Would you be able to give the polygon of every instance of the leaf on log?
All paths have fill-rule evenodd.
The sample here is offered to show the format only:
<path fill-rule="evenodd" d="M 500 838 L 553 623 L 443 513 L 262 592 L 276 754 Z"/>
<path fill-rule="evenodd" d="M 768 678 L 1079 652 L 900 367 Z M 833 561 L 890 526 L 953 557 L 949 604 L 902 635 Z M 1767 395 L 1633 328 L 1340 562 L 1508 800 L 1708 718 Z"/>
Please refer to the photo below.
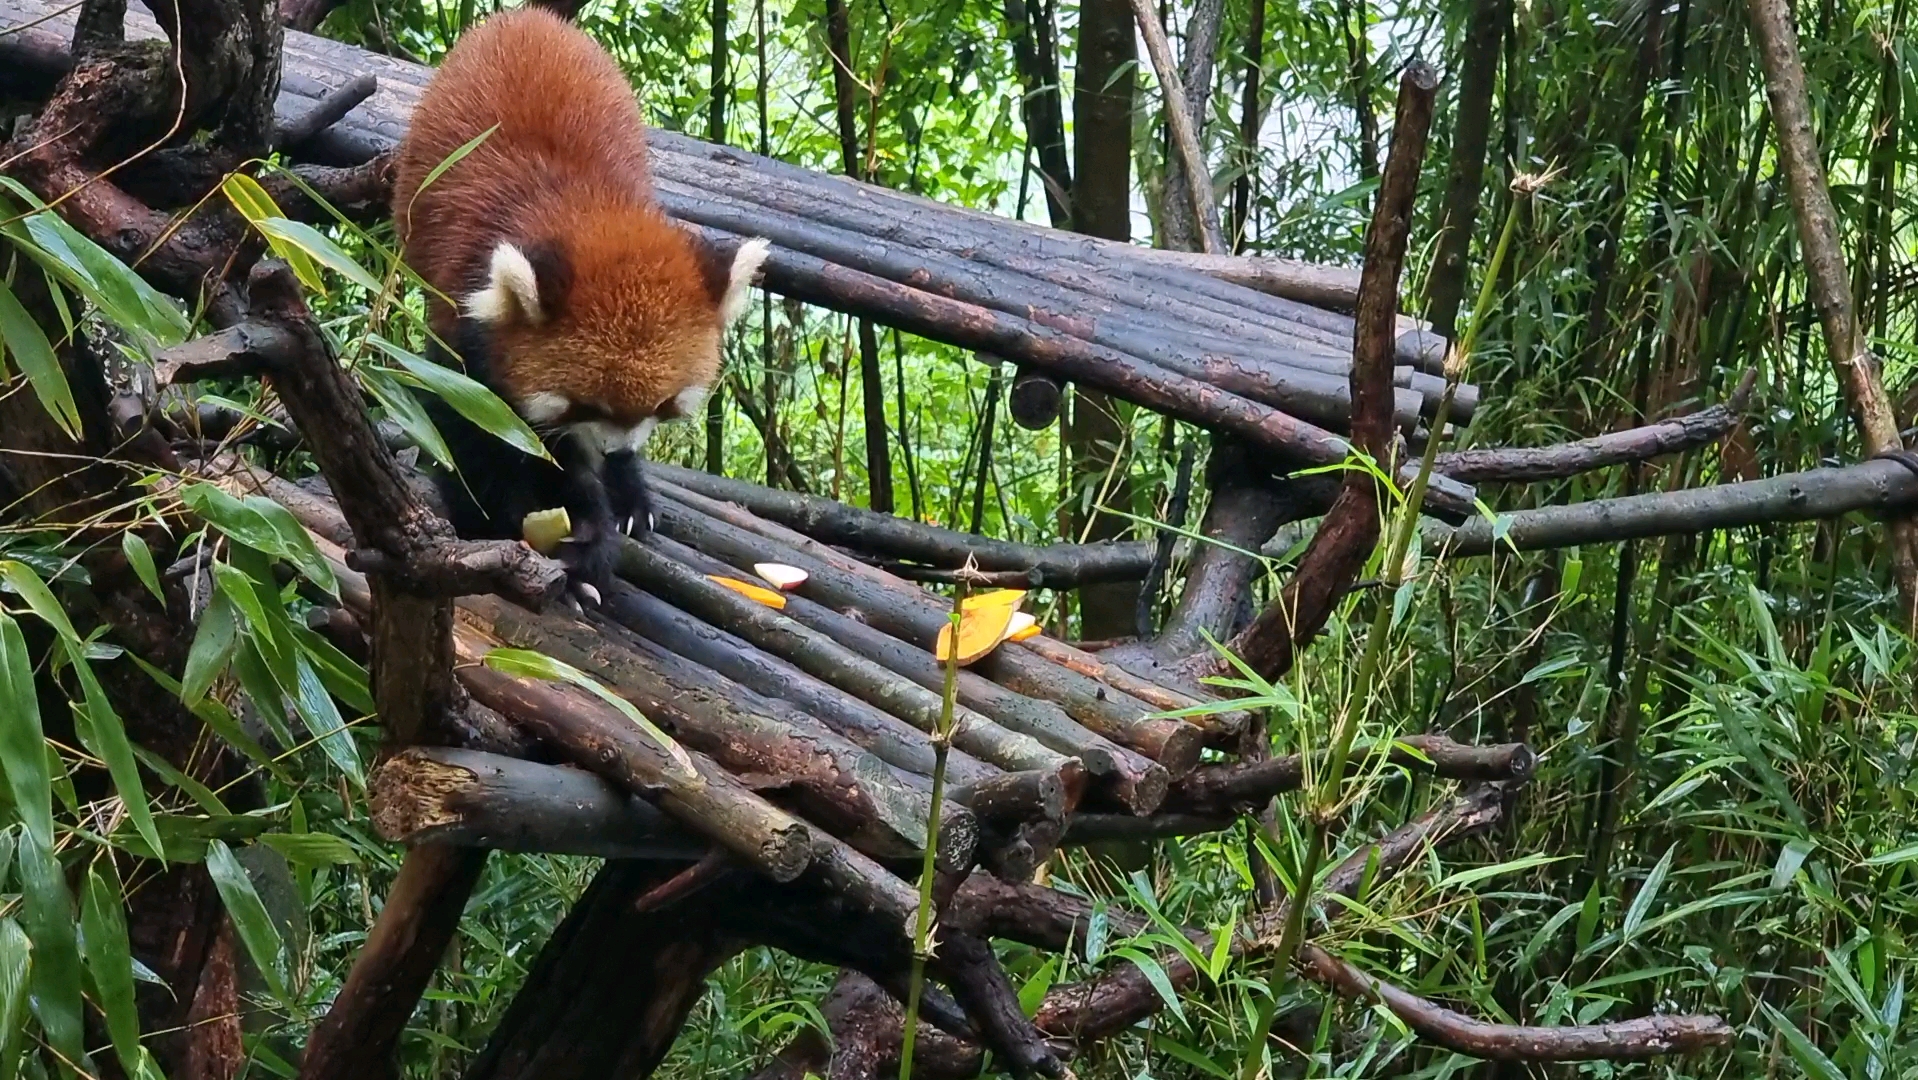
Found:
<path fill-rule="evenodd" d="M 1026 594 L 1025 590 L 1004 589 L 980 593 L 966 598 L 961 603 L 961 615 L 958 625 L 956 652 L 960 666 L 969 665 L 988 654 L 1009 636 L 1013 619 Z M 953 640 L 953 626 L 949 622 L 940 628 L 935 644 L 934 656 L 943 662 L 951 658 L 955 650 Z"/>

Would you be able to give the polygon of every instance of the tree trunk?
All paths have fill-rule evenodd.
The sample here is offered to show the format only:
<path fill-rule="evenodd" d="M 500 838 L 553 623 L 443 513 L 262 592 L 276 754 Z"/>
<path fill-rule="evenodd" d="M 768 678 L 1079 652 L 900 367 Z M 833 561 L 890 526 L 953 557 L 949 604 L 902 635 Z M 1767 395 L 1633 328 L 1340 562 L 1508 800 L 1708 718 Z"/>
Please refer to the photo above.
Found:
<path fill-rule="evenodd" d="M 1127 0 L 1091 0 L 1081 6 L 1074 102 L 1075 178 L 1072 225 L 1077 232 L 1123 242 L 1131 237 L 1131 164 L 1137 57 L 1133 11 Z M 1130 527 L 1125 518 L 1100 512 L 1099 505 L 1130 512 L 1133 492 L 1125 454 L 1126 433 L 1111 397 L 1075 386 L 1065 436 L 1072 462 L 1074 539 L 1097 541 L 1122 537 Z M 1133 631 L 1138 593 L 1137 583 L 1114 583 L 1080 590 L 1081 634 L 1087 638 L 1117 637 Z"/>
<path fill-rule="evenodd" d="M 1459 308 L 1468 283 L 1469 255 L 1481 200 L 1500 47 L 1509 14 L 1504 0 L 1476 0 L 1459 60 L 1456 114 L 1437 250 L 1426 314 L 1435 334 L 1449 341 L 1454 339 Z"/>
<path fill-rule="evenodd" d="M 1751 18 L 1760 49 L 1783 167 L 1790 189 L 1810 298 L 1818 310 L 1830 359 L 1868 456 L 1903 451 L 1898 424 L 1884 385 L 1882 369 L 1857 321 L 1836 217 L 1811 116 L 1806 77 L 1788 5 L 1781 0 L 1749 0 Z M 1891 527 L 1893 571 L 1900 597 L 1904 625 L 1918 628 L 1918 518 L 1895 519 Z"/>

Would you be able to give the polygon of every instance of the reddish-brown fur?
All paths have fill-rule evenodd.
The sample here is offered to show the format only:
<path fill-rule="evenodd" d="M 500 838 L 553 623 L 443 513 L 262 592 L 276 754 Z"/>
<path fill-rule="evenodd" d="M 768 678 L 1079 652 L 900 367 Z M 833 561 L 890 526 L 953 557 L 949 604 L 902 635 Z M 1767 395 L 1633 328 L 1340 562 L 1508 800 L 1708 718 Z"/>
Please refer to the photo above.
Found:
<path fill-rule="evenodd" d="M 491 252 L 504 240 L 535 256 L 547 318 L 535 326 L 517 319 L 492 327 L 491 380 L 515 404 L 540 391 L 590 405 L 606 419 L 627 426 L 649 416 L 689 386 L 710 386 L 717 372 L 721 331 L 718 308 L 726 277 L 690 234 L 670 222 L 653 203 L 640 109 L 624 75 L 602 48 L 563 19 L 540 8 L 522 8 L 497 14 L 464 35 L 452 49 L 415 110 L 397 165 L 394 207 L 407 261 L 432 286 L 458 303 L 487 283 Z M 431 170 L 496 123 L 497 131 L 423 190 L 419 186 Z M 443 340 L 453 344 L 456 315 L 443 300 L 432 300 L 432 324 Z"/>

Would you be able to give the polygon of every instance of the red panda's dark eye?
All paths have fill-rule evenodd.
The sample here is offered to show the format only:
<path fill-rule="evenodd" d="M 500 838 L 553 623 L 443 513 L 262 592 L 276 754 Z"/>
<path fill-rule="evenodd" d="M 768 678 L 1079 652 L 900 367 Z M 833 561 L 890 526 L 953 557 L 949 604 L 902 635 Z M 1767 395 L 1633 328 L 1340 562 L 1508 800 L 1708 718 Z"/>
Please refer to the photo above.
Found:
<path fill-rule="evenodd" d="M 666 399 L 656 408 L 654 414 L 659 420 L 670 420 L 680 418 L 681 414 L 679 401 L 677 397 Z"/>

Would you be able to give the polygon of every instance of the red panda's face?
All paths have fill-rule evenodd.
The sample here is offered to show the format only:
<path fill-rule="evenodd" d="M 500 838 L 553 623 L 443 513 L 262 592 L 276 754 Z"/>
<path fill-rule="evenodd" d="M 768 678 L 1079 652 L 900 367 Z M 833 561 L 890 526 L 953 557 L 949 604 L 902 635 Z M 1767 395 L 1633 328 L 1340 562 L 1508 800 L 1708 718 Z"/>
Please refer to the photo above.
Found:
<path fill-rule="evenodd" d="M 662 218 L 602 221 L 585 214 L 567 239 L 498 244 L 491 256 L 486 287 L 465 298 L 466 311 L 486 324 L 494 347 L 494 369 L 502 395 L 536 429 L 568 432 L 600 455 L 639 450 L 659 422 L 697 413 L 719 373 L 724 329 L 744 308 L 747 291 L 768 250 L 764 240 L 749 240 L 729 255 L 712 251 Z"/>

